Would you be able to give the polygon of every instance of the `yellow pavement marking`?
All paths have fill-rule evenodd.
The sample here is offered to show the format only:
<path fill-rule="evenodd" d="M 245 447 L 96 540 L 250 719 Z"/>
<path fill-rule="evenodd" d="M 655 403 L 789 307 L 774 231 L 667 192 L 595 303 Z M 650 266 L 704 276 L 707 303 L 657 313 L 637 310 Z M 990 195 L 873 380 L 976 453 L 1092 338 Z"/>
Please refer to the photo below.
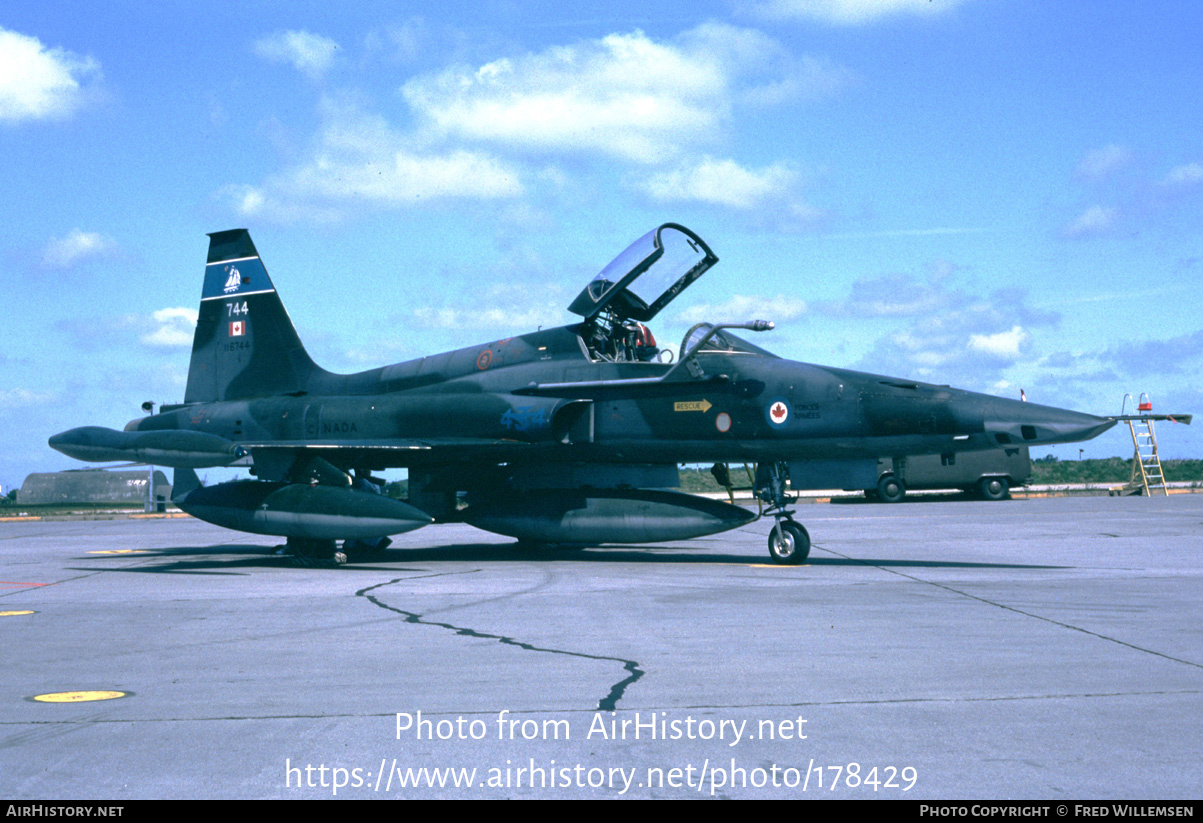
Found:
<path fill-rule="evenodd" d="M 111 690 L 91 690 L 89 691 L 75 691 L 43 694 L 35 696 L 31 699 L 38 702 L 57 703 L 70 703 L 100 701 L 121 698 L 127 696 L 126 692 Z"/>
<path fill-rule="evenodd" d="M 0 617 L 15 616 L 27 615 L 37 613 L 32 610 L 10 610 L 8 611 L 0 611 Z"/>

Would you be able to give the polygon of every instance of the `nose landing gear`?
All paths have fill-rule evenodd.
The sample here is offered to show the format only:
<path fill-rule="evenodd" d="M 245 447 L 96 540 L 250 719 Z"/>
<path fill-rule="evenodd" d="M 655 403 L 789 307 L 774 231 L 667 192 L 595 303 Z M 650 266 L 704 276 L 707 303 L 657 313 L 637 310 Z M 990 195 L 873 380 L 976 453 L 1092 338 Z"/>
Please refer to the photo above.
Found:
<path fill-rule="evenodd" d="M 768 537 L 768 548 L 770 556 L 774 563 L 785 565 L 797 565 L 806 560 L 809 554 L 811 543 L 807 530 L 793 519 L 794 511 L 785 507 L 797 499 L 787 496 L 785 490 L 788 479 L 788 464 L 781 462 L 763 464 L 758 467 L 755 484 L 755 493 L 758 498 L 768 504 L 763 513 L 773 516 L 776 521 Z"/>

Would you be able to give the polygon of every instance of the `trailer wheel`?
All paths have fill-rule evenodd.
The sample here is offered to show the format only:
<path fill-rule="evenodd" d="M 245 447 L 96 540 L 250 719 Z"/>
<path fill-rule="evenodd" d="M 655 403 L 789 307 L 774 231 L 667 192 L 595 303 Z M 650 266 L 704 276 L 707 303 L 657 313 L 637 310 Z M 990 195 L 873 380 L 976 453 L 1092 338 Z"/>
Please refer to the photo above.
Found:
<path fill-rule="evenodd" d="M 887 473 L 880 478 L 877 487 L 877 495 L 882 502 L 893 503 L 899 502 L 904 498 L 906 491 L 904 483 L 894 475 Z"/>
<path fill-rule="evenodd" d="M 978 490 L 982 497 L 988 500 L 1002 500 L 1007 498 L 1009 491 L 1009 484 L 1007 478 L 1003 477 L 984 477 L 979 481 Z"/>

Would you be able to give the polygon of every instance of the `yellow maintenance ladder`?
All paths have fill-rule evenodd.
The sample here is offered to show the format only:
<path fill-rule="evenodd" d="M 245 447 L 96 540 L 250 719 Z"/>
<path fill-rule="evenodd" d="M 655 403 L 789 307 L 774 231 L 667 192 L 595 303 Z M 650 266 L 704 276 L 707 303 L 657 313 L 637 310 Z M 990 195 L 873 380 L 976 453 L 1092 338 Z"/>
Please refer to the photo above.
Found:
<path fill-rule="evenodd" d="M 1157 442 L 1151 412 L 1152 406 L 1147 393 L 1141 393 L 1137 406 L 1138 415 L 1146 415 L 1142 417 L 1128 417 L 1125 421 L 1129 427 L 1134 447 L 1134 454 L 1132 472 L 1127 488 L 1133 491 L 1142 490 L 1144 495 L 1149 496 L 1159 489 L 1163 495 L 1168 496 L 1168 490 L 1158 452 Z M 1125 395 L 1123 413 L 1130 395 Z"/>

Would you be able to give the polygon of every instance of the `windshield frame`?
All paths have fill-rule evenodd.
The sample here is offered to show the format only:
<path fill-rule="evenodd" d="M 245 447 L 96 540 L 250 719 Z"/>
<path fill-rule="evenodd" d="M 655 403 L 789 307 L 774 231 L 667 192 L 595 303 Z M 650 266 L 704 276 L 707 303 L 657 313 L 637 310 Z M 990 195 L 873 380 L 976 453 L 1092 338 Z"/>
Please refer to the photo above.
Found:
<path fill-rule="evenodd" d="M 714 353 L 731 355 L 738 354 L 753 355 L 780 359 L 778 355 L 752 343 L 733 333 L 726 327 L 717 332 L 695 354 L 710 354 Z M 695 324 L 685 333 L 679 349 L 681 357 L 685 357 L 691 346 L 710 331 L 717 323 L 704 321 Z"/>

